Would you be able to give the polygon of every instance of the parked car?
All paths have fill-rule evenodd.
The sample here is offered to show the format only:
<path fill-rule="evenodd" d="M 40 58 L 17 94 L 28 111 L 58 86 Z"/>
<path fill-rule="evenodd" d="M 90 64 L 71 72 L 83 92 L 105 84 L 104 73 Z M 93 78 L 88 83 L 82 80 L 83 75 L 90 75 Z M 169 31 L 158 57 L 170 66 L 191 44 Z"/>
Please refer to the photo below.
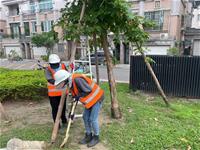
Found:
<path fill-rule="evenodd" d="M 99 51 L 98 53 L 97 51 L 98 63 L 100 65 L 105 65 L 106 62 L 104 52 L 103 51 Z M 92 66 L 93 65 L 97 64 L 96 63 L 95 53 L 90 55 L 91 61 Z"/>
<path fill-rule="evenodd" d="M 97 54 L 98 60 L 98 64 L 101 65 L 105 65 L 106 63 L 105 54 L 104 56 L 104 51 L 98 51 Z M 94 54 L 93 52 L 90 56 L 91 60 L 91 64 L 94 65 L 96 64 L 95 52 Z M 85 58 L 80 58 L 80 60 L 84 60 L 82 61 L 87 60 L 88 62 L 88 57 L 83 57 Z M 109 55 L 112 57 L 112 54 Z"/>

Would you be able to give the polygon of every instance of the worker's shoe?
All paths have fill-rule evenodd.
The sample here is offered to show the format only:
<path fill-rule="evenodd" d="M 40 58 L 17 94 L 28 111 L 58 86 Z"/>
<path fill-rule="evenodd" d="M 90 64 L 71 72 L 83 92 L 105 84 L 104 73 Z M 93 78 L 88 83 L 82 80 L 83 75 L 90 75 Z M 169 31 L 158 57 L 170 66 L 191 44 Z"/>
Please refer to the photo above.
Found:
<path fill-rule="evenodd" d="M 92 147 L 99 143 L 100 139 L 99 141 L 99 136 L 98 135 L 94 135 L 92 138 L 92 139 L 87 145 L 87 147 Z"/>
<path fill-rule="evenodd" d="M 88 134 L 86 133 L 84 138 L 78 143 L 81 144 L 85 144 L 89 143 L 92 139 L 92 133 Z"/>

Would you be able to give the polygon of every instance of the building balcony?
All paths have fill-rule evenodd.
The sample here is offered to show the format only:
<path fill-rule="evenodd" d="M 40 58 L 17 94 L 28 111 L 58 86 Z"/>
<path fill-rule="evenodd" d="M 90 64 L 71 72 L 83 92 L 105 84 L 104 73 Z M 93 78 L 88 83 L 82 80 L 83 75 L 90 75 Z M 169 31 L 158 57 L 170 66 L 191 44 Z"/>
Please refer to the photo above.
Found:
<path fill-rule="evenodd" d="M 192 2 L 194 8 L 198 8 L 199 5 L 200 7 L 200 0 L 190 0 L 190 2 Z"/>
<path fill-rule="evenodd" d="M 23 14 L 23 19 L 24 21 L 31 20 L 36 20 L 36 15 L 33 11 L 29 10 L 30 11 L 24 11 Z"/>
<path fill-rule="evenodd" d="M 27 0 L 3 0 L 2 3 L 4 5 L 8 5 L 6 6 L 16 4 L 26 1 Z"/>
<path fill-rule="evenodd" d="M 9 23 L 14 22 L 20 22 L 20 16 L 18 15 L 14 16 L 9 16 L 8 21 Z"/>

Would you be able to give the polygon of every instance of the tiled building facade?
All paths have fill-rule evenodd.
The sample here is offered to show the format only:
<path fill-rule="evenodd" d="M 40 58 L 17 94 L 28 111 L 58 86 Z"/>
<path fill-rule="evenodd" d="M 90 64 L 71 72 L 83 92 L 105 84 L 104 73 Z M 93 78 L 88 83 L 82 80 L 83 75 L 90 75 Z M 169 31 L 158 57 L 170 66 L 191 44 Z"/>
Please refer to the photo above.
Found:
<path fill-rule="evenodd" d="M 181 43 L 181 41 L 184 41 L 184 32 L 186 28 L 191 26 L 191 22 L 192 16 L 191 14 L 192 10 L 192 3 L 187 0 L 186 1 L 180 0 L 129 0 L 129 2 L 132 6 L 132 12 L 140 15 L 145 17 L 146 18 L 155 22 L 156 26 L 152 28 L 147 30 L 150 34 L 150 40 L 148 44 L 148 48 L 149 46 L 151 50 L 149 53 L 150 55 L 152 50 L 154 55 L 155 54 L 167 54 L 167 49 L 174 46 L 178 43 Z M 154 51 L 156 50 L 157 52 Z"/>
<path fill-rule="evenodd" d="M 38 48 L 31 44 L 30 37 L 34 34 L 36 33 L 47 32 L 51 30 L 53 24 L 59 19 L 60 15 L 60 9 L 65 6 L 66 1 L 62 0 L 3 0 L 2 5 L 5 11 L 6 25 L 6 34 L 10 36 L 9 38 L 4 38 L 3 41 L 3 45 L 6 56 L 13 49 L 18 52 L 21 57 L 29 59 L 36 58 L 40 57 L 40 55 L 46 55 L 46 50 L 43 46 L 43 48 Z"/>

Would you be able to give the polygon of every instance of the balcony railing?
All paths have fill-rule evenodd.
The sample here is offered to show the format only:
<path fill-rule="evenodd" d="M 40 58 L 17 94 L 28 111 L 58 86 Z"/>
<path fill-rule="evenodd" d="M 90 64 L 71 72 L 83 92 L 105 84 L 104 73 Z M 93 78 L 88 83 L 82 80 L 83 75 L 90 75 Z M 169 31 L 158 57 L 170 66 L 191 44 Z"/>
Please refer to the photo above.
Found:
<path fill-rule="evenodd" d="M 39 5 L 39 11 L 43 12 L 44 11 L 48 11 L 53 9 L 53 5 L 52 2 L 40 2 Z"/>
<path fill-rule="evenodd" d="M 9 16 L 8 21 L 11 22 L 20 22 L 20 17 L 18 16 Z"/>
<path fill-rule="evenodd" d="M 3 0 L 2 3 L 4 5 L 8 5 L 17 4 L 21 2 L 22 1 L 24 0 Z"/>
<path fill-rule="evenodd" d="M 41 12 L 48 11 L 53 9 L 53 5 L 52 1 L 43 1 L 45 2 L 40 2 L 39 5 L 39 12 Z M 35 3 L 31 3 L 29 7 L 30 7 L 30 11 L 31 13 L 35 13 L 36 11 L 36 4 Z"/>

